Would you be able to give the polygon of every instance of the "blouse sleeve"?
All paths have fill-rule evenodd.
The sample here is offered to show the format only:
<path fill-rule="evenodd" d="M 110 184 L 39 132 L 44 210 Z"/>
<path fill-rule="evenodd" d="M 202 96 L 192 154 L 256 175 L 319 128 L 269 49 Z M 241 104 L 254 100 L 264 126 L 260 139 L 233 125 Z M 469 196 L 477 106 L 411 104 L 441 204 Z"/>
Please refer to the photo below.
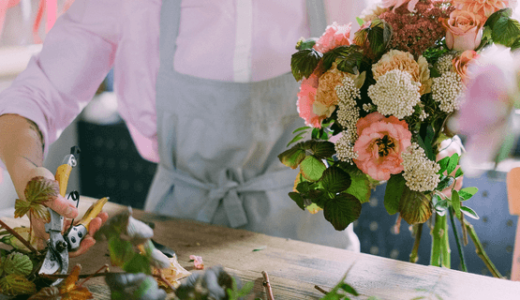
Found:
<path fill-rule="evenodd" d="M 52 29 L 47 35 L 40 53 L 32 57 L 27 67 L 14 81 L 11 86 L 0 94 L 0 115 L 7 114 L 17 114 L 35 122 L 38 126 L 43 135 L 45 144 L 44 155 L 48 154 L 48 146 L 56 140 L 64 129 L 71 123 L 91 99 L 106 75 L 112 67 L 117 47 L 119 27 L 119 13 L 126 0 L 76 0 L 67 12 L 59 18 Z M 0 167 L 4 167 L 1 160 Z"/>

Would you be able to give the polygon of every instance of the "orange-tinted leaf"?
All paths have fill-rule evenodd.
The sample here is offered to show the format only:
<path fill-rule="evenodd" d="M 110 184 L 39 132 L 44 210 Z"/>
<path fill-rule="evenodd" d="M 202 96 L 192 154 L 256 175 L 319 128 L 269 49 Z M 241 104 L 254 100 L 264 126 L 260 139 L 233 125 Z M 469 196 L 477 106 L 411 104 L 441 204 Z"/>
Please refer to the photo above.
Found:
<path fill-rule="evenodd" d="M 78 300 L 93 299 L 93 296 L 91 292 L 85 287 L 76 287 L 75 289 L 64 295 L 62 295 L 62 300 Z"/>
<path fill-rule="evenodd" d="M 24 192 L 26 200 L 32 204 L 42 204 L 47 201 L 53 198 L 58 196 L 59 192 L 59 186 L 57 181 L 46 178 L 42 176 L 38 176 L 31 179 L 28 183 Z"/>
<path fill-rule="evenodd" d="M 75 265 L 70 274 L 61 284 L 59 287 L 60 294 L 63 295 L 70 292 L 75 289 L 77 288 L 76 283 L 79 277 L 79 274 L 81 270 L 81 265 L 77 264 L 78 265 Z"/>
<path fill-rule="evenodd" d="M 56 287 L 47 287 L 43 288 L 37 293 L 31 296 L 28 300 L 60 300 L 62 299 L 59 293 L 59 289 Z"/>

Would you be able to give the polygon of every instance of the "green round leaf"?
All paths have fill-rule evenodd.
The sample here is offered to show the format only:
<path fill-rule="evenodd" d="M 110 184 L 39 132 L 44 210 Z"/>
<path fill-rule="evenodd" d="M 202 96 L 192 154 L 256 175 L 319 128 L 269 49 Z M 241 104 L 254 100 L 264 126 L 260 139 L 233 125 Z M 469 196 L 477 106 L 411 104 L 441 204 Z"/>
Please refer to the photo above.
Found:
<path fill-rule="evenodd" d="M 300 166 L 301 172 L 304 178 L 311 181 L 316 181 L 320 179 L 322 177 L 323 173 L 326 169 L 326 167 L 324 163 L 320 160 L 313 156 L 308 156 L 301 162 Z"/>
<path fill-rule="evenodd" d="M 412 191 L 405 185 L 403 192 L 402 197 L 399 204 L 399 211 L 402 217 L 407 223 L 411 225 L 425 222 L 431 217 L 432 213 L 430 200 L 424 194 L 420 192 Z"/>
<path fill-rule="evenodd" d="M 325 219 L 331 223 L 337 231 L 341 231 L 347 228 L 348 225 L 358 219 L 360 215 L 361 211 L 361 204 L 357 198 L 347 193 L 341 193 L 333 199 L 326 201 L 324 207 L 324 215 Z"/>
<path fill-rule="evenodd" d="M 8 255 L 4 261 L 3 260 L 2 268 L 5 274 L 9 275 L 12 274 L 17 274 L 25 276 L 29 275 L 32 271 L 33 267 L 33 264 L 31 260 L 27 255 L 20 253 L 15 252 Z"/>
<path fill-rule="evenodd" d="M 321 180 L 323 187 L 326 191 L 334 194 L 342 192 L 346 190 L 350 187 L 351 183 L 351 177 L 348 173 L 337 167 L 333 167 L 327 168 L 323 173 Z"/>
<path fill-rule="evenodd" d="M 387 184 L 385 192 L 384 200 L 384 204 L 387 211 L 391 216 L 399 211 L 399 206 L 403 193 L 405 186 L 406 181 L 402 175 L 398 174 L 399 175 L 392 175 L 390 179 Z"/>

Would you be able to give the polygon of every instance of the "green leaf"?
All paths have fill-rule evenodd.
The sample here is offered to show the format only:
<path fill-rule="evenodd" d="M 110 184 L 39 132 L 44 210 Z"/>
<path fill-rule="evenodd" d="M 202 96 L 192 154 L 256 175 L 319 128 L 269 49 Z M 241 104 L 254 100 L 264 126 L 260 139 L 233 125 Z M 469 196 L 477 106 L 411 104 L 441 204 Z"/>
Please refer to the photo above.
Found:
<path fill-rule="evenodd" d="M 311 141 L 309 149 L 311 150 L 314 156 L 318 159 L 325 159 L 330 157 L 334 155 L 335 153 L 335 146 L 333 143 L 326 141 Z"/>
<path fill-rule="evenodd" d="M 296 129 L 292 132 L 294 134 L 298 132 L 304 131 L 308 131 L 307 130 L 312 128 L 309 126 L 303 126 L 305 127 L 301 127 Z"/>
<path fill-rule="evenodd" d="M 361 18 L 357 17 L 356 16 L 356 20 L 359 26 L 363 26 L 364 22 Z"/>
<path fill-rule="evenodd" d="M 387 184 L 385 192 L 384 200 L 384 204 L 387 211 L 391 216 L 399 211 L 399 206 L 404 190 L 406 181 L 402 175 L 398 174 L 399 175 L 392 175 L 390 179 Z"/>
<path fill-rule="evenodd" d="M 151 272 L 150 259 L 144 256 L 139 254 L 135 254 L 129 261 L 125 262 L 125 263 L 122 267 L 123 270 L 130 273 L 144 273 L 151 276 Z"/>
<path fill-rule="evenodd" d="M 2 262 L 1 268 L 2 266 L 3 271 L 6 275 L 15 274 L 27 276 L 32 272 L 33 268 L 33 264 L 31 260 L 28 256 L 21 253 L 16 253 L 16 252 L 8 255 Z"/>
<path fill-rule="evenodd" d="M 325 191 L 329 192 L 334 194 L 342 192 L 349 188 L 351 185 L 351 176 L 340 168 L 333 166 L 329 168 L 324 171 L 321 179 L 322 185 Z"/>
<path fill-rule="evenodd" d="M 492 28 L 492 38 L 495 43 L 503 45 L 507 47 L 511 47 L 514 43 L 514 42 L 520 38 L 520 23 L 516 20 L 509 18 L 510 17 L 501 16 L 494 24 Z"/>
<path fill-rule="evenodd" d="M 441 191 L 442 191 L 448 187 L 451 187 L 449 186 L 453 185 L 454 181 L 453 177 L 443 176 L 442 176 L 440 181 L 436 189 L 436 190 Z"/>
<path fill-rule="evenodd" d="M 344 283 L 341 285 L 341 289 L 348 293 L 353 295 L 355 296 L 359 296 L 359 293 L 352 287 L 346 283 Z"/>
<path fill-rule="evenodd" d="M 108 247 L 112 265 L 119 266 L 123 266 L 127 262 L 131 260 L 136 253 L 132 245 L 129 241 L 122 240 L 121 238 L 114 236 L 108 240 Z"/>
<path fill-rule="evenodd" d="M 262 246 L 255 247 L 252 251 L 252 252 L 256 252 L 261 251 L 266 249 L 267 247 L 266 245 L 262 245 Z"/>
<path fill-rule="evenodd" d="M 28 183 L 24 192 L 25 199 L 32 204 L 42 204 L 47 201 L 59 195 L 59 186 L 56 180 L 49 179 L 42 176 L 38 176 L 31 179 Z"/>
<path fill-rule="evenodd" d="M 479 218 L 478 214 L 472 209 L 471 208 L 466 206 L 462 206 L 461 209 L 462 212 L 469 217 L 474 219 L 478 220 Z"/>
<path fill-rule="evenodd" d="M 399 205 L 399 211 L 402 217 L 407 223 L 411 225 L 421 223 L 423 223 L 429 219 L 432 214 L 431 207 L 431 203 L 427 197 L 423 193 L 415 191 L 411 191 L 406 185 L 405 187 Z"/>
<path fill-rule="evenodd" d="M 303 210 L 305 209 L 304 201 L 300 194 L 296 192 L 291 192 L 290 191 L 289 196 L 293 201 L 295 201 L 298 206 Z"/>
<path fill-rule="evenodd" d="M 447 173 L 450 177 L 452 173 L 453 173 L 456 168 L 458 164 L 459 159 L 459 155 L 456 153 L 451 156 L 447 169 Z"/>
<path fill-rule="evenodd" d="M 302 132 L 300 133 L 293 138 L 293 139 L 285 146 L 288 147 L 292 144 L 301 140 L 305 137 L 302 136 L 306 133 L 304 132 Z"/>
<path fill-rule="evenodd" d="M 468 200 L 474 195 L 478 192 L 478 188 L 474 187 L 467 187 L 469 188 L 464 188 L 459 191 L 458 193 L 461 199 L 461 201 L 465 201 Z"/>
<path fill-rule="evenodd" d="M 452 202 L 451 203 L 454 209 L 456 215 L 459 220 L 461 216 L 461 214 L 460 209 L 461 211 L 461 205 L 459 195 L 457 191 L 456 190 L 452 190 L 452 199 L 451 197 Z"/>
<path fill-rule="evenodd" d="M 450 161 L 450 157 L 447 156 L 437 162 L 440 166 L 440 169 L 438 173 L 439 175 L 444 173 L 447 169 L 448 165 Z"/>
<path fill-rule="evenodd" d="M 316 203 L 313 203 L 305 207 L 311 214 L 314 214 L 323 209 Z M 316 201 L 320 202 L 320 205 L 322 201 L 319 199 L 318 199 L 314 201 Z"/>
<path fill-rule="evenodd" d="M 305 150 L 302 149 L 302 143 L 300 143 L 278 155 L 279 160 L 285 165 L 293 169 L 296 169 L 303 160 L 305 159 L 306 155 Z"/>
<path fill-rule="evenodd" d="M 29 202 L 24 200 L 18 199 L 15 202 L 15 211 L 14 216 L 15 218 L 19 218 L 24 216 L 28 213 L 31 206 Z"/>
<path fill-rule="evenodd" d="M 417 141 L 418 143 L 425 151 L 427 158 L 432 161 L 436 161 L 432 146 L 433 140 L 435 134 L 431 125 L 426 125 L 428 126 L 422 126 L 419 135 L 417 135 Z"/>
<path fill-rule="evenodd" d="M 354 60 L 358 61 L 359 57 L 356 53 L 359 54 L 359 50 L 360 48 L 356 45 L 351 45 L 349 46 L 340 46 L 333 49 L 324 54 L 323 59 L 323 66 L 325 70 L 329 70 L 332 66 L 338 59 L 343 60 Z M 357 55 L 352 57 L 351 55 Z"/>
<path fill-rule="evenodd" d="M 303 40 L 303 38 L 299 40 L 296 46 L 296 49 L 299 50 L 304 50 L 313 48 L 316 42 L 316 39 L 312 38 L 311 39 Z"/>
<path fill-rule="evenodd" d="M 300 169 L 304 178 L 311 181 L 315 181 L 319 180 L 322 176 L 324 171 L 326 170 L 326 166 L 325 165 L 322 161 L 317 158 L 313 156 L 308 156 L 301 162 L 300 167 Z"/>
<path fill-rule="evenodd" d="M 371 193 L 370 182 L 365 174 L 349 173 L 351 181 L 351 185 L 345 192 L 348 193 L 356 197 L 361 203 L 365 203 L 369 201 Z"/>
<path fill-rule="evenodd" d="M 489 26 L 492 30 L 494 27 L 496 22 L 501 18 L 508 18 L 512 16 L 512 9 L 508 8 L 506 8 L 497 11 L 490 15 L 486 22 L 485 22 L 484 26 Z"/>
<path fill-rule="evenodd" d="M 361 204 L 357 198 L 347 193 L 341 193 L 334 198 L 325 202 L 324 209 L 324 218 L 328 221 L 333 225 L 336 230 L 341 231 L 345 229 L 348 225 L 354 221 L 359 218 L 361 211 Z"/>
<path fill-rule="evenodd" d="M 12 274 L 4 277 L 0 280 L 0 288 L 3 294 L 11 296 L 33 294 L 37 292 L 35 284 L 22 275 L 16 274 Z"/>
<path fill-rule="evenodd" d="M 432 199 L 432 203 L 434 207 L 437 212 L 444 213 L 448 207 L 448 203 L 447 200 L 441 199 L 439 195 L 434 195 Z"/>
<path fill-rule="evenodd" d="M 297 52 L 292 55 L 291 60 L 291 67 L 292 73 L 297 82 L 304 78 L 308 78 L 312 73 L 318 64 L 322 56 L 322 54 L 313 49 L 305 49 Z"/>
<path fill-rule="evenodd" d="M 254 282 L 252 281 L 250 281 L 245 284 L 244 285 L 238 292 L 238 298 L 243 297 L 249 294 L 252 290 L 254 286 Z"/>
<path fill-rule="evenodd" d="M 459 168 L 459 170 L 458 168 L 454 177 L 457 178 L 463 175 L 463 172 L 461 168 Z"/>

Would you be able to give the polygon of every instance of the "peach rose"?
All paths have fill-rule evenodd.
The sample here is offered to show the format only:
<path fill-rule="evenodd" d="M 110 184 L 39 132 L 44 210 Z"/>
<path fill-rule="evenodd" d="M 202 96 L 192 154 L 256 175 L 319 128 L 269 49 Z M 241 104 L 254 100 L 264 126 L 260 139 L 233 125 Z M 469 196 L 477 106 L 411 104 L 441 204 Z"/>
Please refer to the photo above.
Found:
<path fill-rule="evenodd" d="M 357 167 L 366 174 L 377 180 L 381 181 L 390 179 L 391 174 L 398 174 L 403 171 L 401 152 L 411 145 L 411 133 L 408 129 L 408 124 L 404 121 L 399 121 L 395 116 L 385 117 L 376 111 L 359 120 L 357 126 L 359 137 L 354 146 L 354 151 L 358 153 L 358 158 L 353 160 Z"/>
<path fill-rule="evenodd" d="M 414 12 L 415 11 L 415 7 L 419 0 L 383 0 L 382 2 L 382 6 L 386 8 L 394 7 L 393 8 L 394 11 L 401 6 L 406 3 L 408 3 L 407 8 L 410 12 Z"/>
<path fill-rule="evenodd" d="M 509 7 L 510 5 L 508 0 L 453 0 L 454 6 L 459 9 L 474 13 L 474 14 L 482 16 L 484 18 L 488 18 L 492 14 L 497 11 L 501 9 Z M 516 2 L 515 0 L 510 2 Z"/>
<path fill-rule="evenodd" d="M 317 51 L 322 52 L 320 53 L 325 53 L 339 46 L 347 46 L 351 44 L 350 39 L 351 23 L 346 25 L 340 26 L 335 22 L 331 25 L 327 26 L 324 34 L 320 37 L 316 43 L 313 48 Z"/>
<path fill-rule="evenodd" d="M 469 76 L 468 67 L 480 56 L 473 50 L 466 50 L 459 56 L 455 57 L 452 61 L 456 73 L 460 75 L 464 83 L 465 82 L 466 82 Z"/>
<path fill-rule="evenodd" d="M 464 148 L 460 139 L 458 136 L 455 136 L 451 139 L 447 139 L 441 142 L 439 148 L 440 150 L 436 157 L 437 162 L 446 157 L 450 157 L 456 153 L 460 156 Z M 463 182 L 463 176 L 456 179 L 455 184 L 448 187 L 444 189 L 441 193 L 445 195 L 447 198 L 451 198 L 452 192 L 452 188 L 458 191 L 462 188 Z M 460 166 L 457 166 L 455 170 L 449 175 L 455 176 L 456 173 Z M 447 175 L 447 171 L 445 171 L 443 175 Z"/>
<path fill-rule="evenodd" d="M 329 117 L 333 112 L 338 104 L 339 100 L 336 91 L 336 86 L 340 85 L 344 76 L 344 72 L 339 71 L 334 65 L 332 68 L 319 77 L 319 85 L 316 92 L 315 101 L 313 105 L 313 111 L 316 115 L 320 116 Z"/>
<path fill-rule="evenodd" d="M 472 50 L 476 49 L 480 44 L 483 32 L 482 29 L 483 22 L 482 17 L 471 12 L 459 10 L 455 10 L 450 15 L 450 19 L 443 19 L 443 25 L 447 29 L 446 38 L 447 48 L 459 51 Z"/>
<path fill-rule="evenodd" d="M 373 76 L 376 81 L 381 76 L 392 70 L 400 70 L 409 73 L 412 77 L 413 81 L 421 83 L 420 91 L 421 95 L 431 92 L 431 79 L 427 60 L 422 56 L 420 56 L 417 62 L 411 53 L 397 50 L 391 50 L 384 54 L 379 61 L 372 66 Z"/>
<path fill-rule="evenodd" d="M 317 115 L 313 113 L 313 105 L 315 101 L 315 97 L 318 85 L 318 78 L 314 73 L 308 78 L 303 79 L 300 87 L 300 91 L 297 96 L 298 96 L 297 105 L 298 112 L 301 118 L 305 120 L 306 125 L 311 126 L 317 128 L 321 128 L 321 121 L 325 118 Z"/>

